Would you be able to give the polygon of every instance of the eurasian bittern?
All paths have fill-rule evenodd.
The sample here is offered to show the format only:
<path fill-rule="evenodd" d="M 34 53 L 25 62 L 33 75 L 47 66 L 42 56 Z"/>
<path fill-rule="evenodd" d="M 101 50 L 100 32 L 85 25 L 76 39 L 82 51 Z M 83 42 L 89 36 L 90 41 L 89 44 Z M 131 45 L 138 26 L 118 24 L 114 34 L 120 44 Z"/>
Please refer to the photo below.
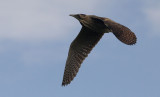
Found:
<path fill-rule="evenodd" d="M 69 15 L 75 18 L 79 21 L 82 26 L 82 28 L 79 34 L 78 35 L 71 44 L 70 47 L 67 60 L 66 63 L 63 79 L 62 85 L 64 86 L 70 83 L 76 75 L 83 61 L 88 55 L 92 49 L 98 42 L 104 34 L 104 33 L 108 33 L 111 32 L 122 42 L 128 45 L 132 45 L 135 44 L 137 39 L 134 33 L 128 28 L 108 18 L 100 17 L 94 15 L 76 14 Z"/>

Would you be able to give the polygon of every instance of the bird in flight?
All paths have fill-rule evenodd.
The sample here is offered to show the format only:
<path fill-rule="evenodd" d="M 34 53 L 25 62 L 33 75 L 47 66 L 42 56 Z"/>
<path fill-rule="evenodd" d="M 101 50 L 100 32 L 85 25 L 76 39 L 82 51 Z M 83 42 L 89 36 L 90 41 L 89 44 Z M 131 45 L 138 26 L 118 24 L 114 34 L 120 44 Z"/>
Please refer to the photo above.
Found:
<path fill-rule="evenodd" d="M 78 35 L 73 41 L 70 46 L 70 47 L 67 60 L 66 59 L 66 63 L 64 73 L 62 84 L 62 86 L 64 86 L 70 84 L 71 82 L 77 74 L 81 65 L 83 61 L 88 55 L 105 33 L 107 33 L 111 32 L 122 42 L 128 45 L 132 45 L 135 44 L 137 39 L 134 33 L 128 28 L 108 18 L 95 16 L 96 15 L 94 15 L 76 14 L 73 14 L 69 15 L 75 18 L 79 21 L 82 26 L 81 30 Z"/>

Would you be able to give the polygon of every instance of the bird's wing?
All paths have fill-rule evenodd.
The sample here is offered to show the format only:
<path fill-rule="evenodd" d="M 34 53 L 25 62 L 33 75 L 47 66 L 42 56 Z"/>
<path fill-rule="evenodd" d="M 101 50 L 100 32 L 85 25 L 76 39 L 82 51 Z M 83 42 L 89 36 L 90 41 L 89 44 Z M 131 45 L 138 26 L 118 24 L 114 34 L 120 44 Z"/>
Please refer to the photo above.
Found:
<path fill-rule="evenodd" d="M 81 65 L 81 64 L 83 61 L 88 55 L 92 49 L 98 42 L 100 40 L 104 33 L 98 33 L 93 31 L 88 28 L 83 26 L 80 32 L 73 42 L 71 43 L 69 51 L 68 56 L 66 63 L 63 79 L 62 86 L 64 86 L 68 84 L 70 84 L 70 83 L 76 75 Z"/>
<path fill-rule="evenodd" d="M 137 39 L 135 34 L 128 28 L 124 26 L 109 19 L 105 19 L 104 22 L 108 28 L 109 28 L 111 32 L 113 32 L 114 35 L 122 42 L 128 45 L 132 45 L 136 43 Z"/>

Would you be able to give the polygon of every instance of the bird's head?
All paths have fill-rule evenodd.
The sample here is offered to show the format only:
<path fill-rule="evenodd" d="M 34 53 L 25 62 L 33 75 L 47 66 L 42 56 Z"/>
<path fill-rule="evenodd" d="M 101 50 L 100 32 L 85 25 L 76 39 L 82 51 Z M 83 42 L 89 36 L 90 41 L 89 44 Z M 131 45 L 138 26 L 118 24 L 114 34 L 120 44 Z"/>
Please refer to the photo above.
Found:
<path fill-rule="evenodd" d="M 84 14 L 71 14 L 69 15 L 75 18 L 80 21 L 82 20 L 86 20 L 84 19 L 88 16 Z"/>
<path fill-rule="evenodd" d="M 71 14 L 69 15 L 77 19 L 81 24 L 82 25 L 86 26 L 90 25 L 91 20 L 89 15 L 81 14 Z"/>
<path fill-rule="evenodd" d="M 69 15 L 77 19 L 82 25 L 94 30 L 101 30 L 105 29 L 106 26 L 103 21 L 103 17 L 99 17 L 94 15 L 90 15 L 80 14 L 71 14 Z"/>

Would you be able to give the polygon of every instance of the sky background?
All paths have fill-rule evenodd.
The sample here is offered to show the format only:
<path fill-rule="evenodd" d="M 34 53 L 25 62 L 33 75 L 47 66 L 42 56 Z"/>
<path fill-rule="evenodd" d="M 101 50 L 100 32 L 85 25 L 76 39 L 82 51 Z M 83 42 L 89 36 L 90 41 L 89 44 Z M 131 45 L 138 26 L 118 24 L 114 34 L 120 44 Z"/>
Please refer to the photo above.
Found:
<path fill-rule="evenodd" d="M 86 1 L 80 0 L 0 0 L 0 97 L 160 97 L 160 23 L 160 0 L 84 0 Z M 137 35 L 138 40 L 136 45 L 129 46 L 122 43 L 111 33 L 105 34 L 83 63 L 77 75 L 70 85 L 63 87 L 61 86 L 65 64 L 70 44 L 80 31 L 81 27 L 80 23 L 74 18 L 69 16 L 69 14 L 76 14 L 81 13 L 111 18 L 111 19 L 128 27 Z"/>

